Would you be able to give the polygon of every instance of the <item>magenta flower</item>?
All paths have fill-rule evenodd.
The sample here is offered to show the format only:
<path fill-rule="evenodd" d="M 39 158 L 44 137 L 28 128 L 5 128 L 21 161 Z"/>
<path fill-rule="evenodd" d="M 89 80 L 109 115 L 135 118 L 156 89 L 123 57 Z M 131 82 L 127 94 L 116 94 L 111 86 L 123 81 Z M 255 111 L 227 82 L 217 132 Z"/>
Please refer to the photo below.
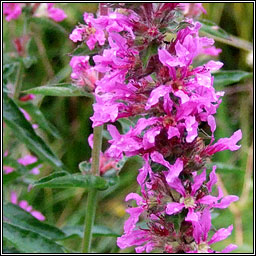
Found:
<path fill-rule="evenodd" d="M 76 85 L 85 87 L 90 91 L 94 91 L 95 87 L 95 83 L 97 79 L 98 74 L 96 70 L 89 65 L 89 56 L 73 56 L 70 62 L 70 66 L 72 67 L 71 79 L 72 78 Z"/>
<path fill-rule="evenodd" d="M 66 17 L 67 19 L 67 15 L 66 14 L 62 9 L 53 7 L 54 3 L 47 3 L 47 5 L 48 17 L 52 19 L 57 22 L 60 22 L 63 21 Z"/>
<path fill-rule="evenodd" d="M 16 169 L 10 166 L 5 166 L 4 164 L 3 169 L 4 173 L 7 174 L 8 174 L 14 171 Z"/>
<path fill-rule="evenodd" d="M 87 25 L 81 25 L 75 28 L 72 32 L 69 37 L 73 42 L 84 41 L 85 41 L 91 51 L 92 50 L 94 49 L 96 43 L 98 42 L 100 46 L 104 45 L 106 38 L 105 39 L 105 34 L 103 30 L 103 28 L 96 23 L 96 19 L 94 19 L 92 14 L 84 13 L 84 20 Z"/>
<path fill-rule="evenodd" d="M 242 132 L 243 131 L 239 130 L 235 132 L 234 133 L 230 138 L 222 138 L 218 140 L 215 144 L 207 146 L 204 152 L 209 155 L 212 155 L 220 151 L 229 150 L 233 151 L 237 150 L 241 147 L 240 145 L 236 145 L 239 140 L 241 140 L 242 136 Z"/>
<path fill-rule="evenodd" d="M 18 19 L 19 15 L 20 16 L 22 12 L 22 5 L 24 4 L 20 3 L 3 3 L 3 13 L 6 17 L 6 19 L 8 22 L 13 19 Z"/>
<path fill-rule="evenodd" d="M 36 157 L 32 155 L 26 155 L 22 158 L 20 158 L 16 161 L 19 163 L 25 166 L 35 163 L 38 160 L 37 157 Z M 40 169 L 42 166 L 43 165 L 39 165 L 35 167 L 30 171 L 31 174 L 36 175 L 40 174 Z"/>
<path fill-rule="evenodd" d="M 222 191 L 219 186 L 219 193 L 218 197 L 207 195 L 202 194 L 198 193 L 203 183 L 206 179 L 206 174 L 205 169 L 201 174 L 193 177 L 194 182 L 191 186 L 191 192 L 189 193 L 184 187 L 181 181 L 176 177 L 170 181 L 168 178 L 169 173 L 166 177 L 166 180 L 170 187 L 174 189 L 181 194 L 182 197 L 180 198 L 179 202 L 172 202 L 167 204 L 166 209 L 166 213 L 170 215 L 179 213 L 183 208 L 188 209 L 188 213 L 185 219 L 187 221 L 198 221 L 198 215 L 196 211 L 200 204 L 208 205 L 211 208 L 219 208 L 223 209 L 228 207 L 231 203 L 236 201 L 239 199 L 237 196 L 231 195 L 223 197 Z M 215 173 L 216 167 L 215 165 L 210 175 L 210 180 L 206 185 L 210 193 L 211 189 L 212 191 L 212 186 L 217 182 L 217 178 Z"/>
<path fill-rule="evenodd" d="M 211 244 L 221 241 L 227 238 L 231 233 L 233 229 L 233 225 L 230 225 L 227 229 L 223 228 L 219 229 L 212 237 L 209 241 L 208 236 L 208 234 L 210 230 L 211 226 L 211 217 L 210 213 L 209 208 L 206 208 L 203 212 L 198 222 L 193 222 L 193 230 L 194 228 L 193 235 L 195 240 L 196 246 L 196 250 L 186 252 L 189 253 L 213 253 L 216 251 L 213 251 L 210 247 Z M 219 253 L 227 253 L 237 248 L 237 246 L 233 244 L 230 244 L 224 249 Z"/>
<path fill-rule="evenodd" d="M 183 10 L 185 16 L 190 17 L 195 17 L 199 16 L 203 13 L 207 14 L 206 13 L 206 10 L 203 8 L 202 3 L 180 3 L 180 6 Z"/>

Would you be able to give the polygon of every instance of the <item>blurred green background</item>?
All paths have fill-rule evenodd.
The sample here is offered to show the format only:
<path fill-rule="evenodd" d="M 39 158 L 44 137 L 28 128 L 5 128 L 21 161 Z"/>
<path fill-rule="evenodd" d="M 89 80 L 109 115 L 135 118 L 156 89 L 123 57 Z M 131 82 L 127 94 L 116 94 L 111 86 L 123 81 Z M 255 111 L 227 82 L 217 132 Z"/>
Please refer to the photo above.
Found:
<path fill-rule="evenodd" d="M 233 234 L 226 240 L 217 244 L 215 248 L 219 250 L 230 243 L 234 243 L 239 245 L 236 253 L 248 253 L 253 252 L 253 188 L 252 184 L 253 152 L 253 84 L 251 79 L 243 82 L 222 88 L 215 88 L 219 90 L 224 90 L 226 93 L 216 115 L 217 121 L 216 139 L 231 136 L 234 131 L 241 128 L 243 133 L 242 146 L 240 150 L 235 152 L 226 151 L 216 154 L 213 161 L 224 165 L 216 170 L 223 182 L 228 193 L 240 196 L 241 200 L 228 209 L 217 211 L 213 222 L 216 229 L 234 224 Z M 32 40 L 29 46 L 29 51 L 37 60 L 25 73 L 22 90 L 51 83 L 70 82 L 69 54 L 76 46 L 68 39 L 68 35 L 79 22 L 83 24 L 83 12 L 96 12 L 98 4 L 80 3 L 63 3 L 58 6 L 67 12 L 68 18 L 60 23 L 67 31 L 61 32 L 46 24 L 39 24 L 30 27 Z M 92 113 L 92 100 L 85 97 L 45 97 L 41 103 L 41 109 L 47 118 L 60 132 L 62 139 L 56 139 L 41 131 L 40 134 L 63 161 L 73 172 L 77 172 L 79 162 L 89 159 L 91 152 L 87 139 L 92 132 L 90 117 Z M 82 189 L 34 189 L 27 193 L 27 184 L 15 183 L 5 188 L 4 193 L 5 200 L 9 202 L 9 194 L 11 190 L 16 190 L 20 198 L 26 200 L 36 209 L 42 212 L 46 217 L 47 222 L 62 227 L 66 225 L 83 225 L 87 192 Z M 127 193 L 137 191 L 136 175 L 141 162 L 136 158 L 128 161 L 122 170 L 120 184 L 111 189 L 100 193 L 100 199 L 96 217 L 96 224 L 104 224 L 120 234 L 122 233 L 123 223 L 128 216 L 125 212 L 126 205 L 124 199 Z M 213 21 L 226 31 L 236 36 L 251 42 L 253 38 L 253 3 L 206 3 L 204 6 L 208 14 L 201 17 Z M 247 51 L 217 42 L 216 47 L 221 48 L 222 52 L 218 59 L 224 63 L 223 70 L 237 70 L 252 71 L 252 59 Z M 15 50 L 12 41 L 16 37 L 22 35 L 23 20 L 21 19 L 7 23 L 4 19 L 3 29 L 4 53 L 4 61 L 8 61 Z M 4 151 L 8 150 L 13 158 L 24 156 L 28 151 L 25 146 L 17 142 L 9 128 L 5 125 L 4 132 Z M 115 237 L 94 237 L 93 242 L 93 251 L 102 253 L 119 252 Z M 75 237 L 62 242 L 73 251 L 79 251 L 81 242 L 80 237 Z M 47 175 L 53 170 L 45 163 L 41 171 L 40 178 Z M 121 252 L 133 252 L 132 248 Z M 36 100 L 41 101 L 38 96 Z"/>

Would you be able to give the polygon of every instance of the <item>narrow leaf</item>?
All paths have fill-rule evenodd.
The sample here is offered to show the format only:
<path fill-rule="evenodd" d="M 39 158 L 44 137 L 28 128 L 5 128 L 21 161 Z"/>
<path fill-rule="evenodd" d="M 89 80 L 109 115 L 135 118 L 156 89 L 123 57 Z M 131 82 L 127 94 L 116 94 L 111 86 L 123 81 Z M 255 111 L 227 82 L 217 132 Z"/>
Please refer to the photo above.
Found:
<path fill-rule="evenodd" d="M 6 174 L 3 175 L 3 185 L 6 185 L 17 179 L 17 178 L 21 176 L 21 173 L 20 173 L 16 171 Z"/>
<path fill-rule="evenodd" d="M 213 162 L 209 164 L 208 163 L 207 168 L 211 169 L 212 167 L 212 166 L 216 165 L 217 166 L 217 170 L 223 170 L 228 171 L 226 170 L 231 171 L 237 171 L 242 172 L 244 171 L 240 168 L 236 166 L 229 164 L 218 162 Z"/>
<path fill-rule="evenodd" d="M 51 29 L 61 33 L 66 36 L 70 35 L 69 34 L 69 32 L 65 30 L 65 28 L 56 22 L 55 22 L 48 18 L 40 17 L 31 17 L 29 20 L 29 21 L 39 25 L 42 26 L 44 26 Z"/>
<path fill-rule="evenodd" d="M 107 181 L 103 178 L 98 176 L 94 176 L 89 174 L 84 175 L 80 174 L 70 174 L 66 172 L 58 172 L 50 175 L 35 182 L 33 185 L 40 188 L 46 187 L 57 188 L 70 188 L 74 187 L 87 188 L 95 188 L 100 190 L 104 190 L 108 188 Z"/>
<path fill-rule="evenodd" d="M 217 25 L 211 21 L 207 20 L 200 20 L 201 25 L 202 25 L 199 31 L 199 32 L 201 35 L 213 38 L 214 40 L 228 45 L 248 51 L 253 51 L 253 44 L 250 42 L 235 36 L 229 34 Z"/>
<path fill-rule="evenodd" d="M 10 203 L 6 204 L 4 204 L 3 208 L 3 212 L 5 220 L 9 223 L 20 227 L 25 229 L 30 230 L 48 238 L 55 239 L 63 239 L 65 235 L 64 232 L 57 228 L 48 224 L 42 222 L 35 218 L 29 213 L 24 210 L 18 206 Z"/>
<path fill-rule="evenodd" d="M 43 86 L 33 88 L 25 91 L 23 91 L 23 93 L 40 95 L 49 96 L 58 96 L 67 97 L 80 96 L 84 96 L 88 97 L 93 98 L 93 94 L 90 93 L 81 88 L 71 84 L 55 84 L 51 85 Z"/>
<path fill-rule="evenodd" d="M 4 121 L 13 131 L 15 136 L 20 140 L 26 144 L 34 153 L 38 155 L 38 157 L 52 165 L 55 169 L 60 170 L 65 170 L 66 168 L 56 155 L 52 151 L 46 143 L 42 139 L 42 138 L 37 135 L 31 125 L 26 119 L 12 99 L 10 98 L 4 92 L 3 103 L 3 117 Z"/>
<path fill-rule="evenodd" d="M 92 229 L 92 235 L 96 237 L 101 236 L 117 237 L 120 235 L 116 233 L 109 228 L 105 226 L 101 225 L 94 225 L 94 226 Z M 66 226 L 61 230 L 66 234 L 66 238 L 68 238 L 75 235 L 80 237 L 81 239 L 83 236 L 83 231 L 84 227 L 82 226 Z"/>
<path fill-rule="evenodd" d="M 54 136 L 54 137 L 59 139 L 60 137 L 59 131 L 55 128 L 55 126 L 50 123 L 45 117 L 44 115 L 38 107 L 33 104 L 29 102 L 19 102 L 20 107 L 21 107 L 29 113 L 29 114 L 39 126 L 42 129 Z"/>
<path fill-rule="evenodd" d="M 236 70 L 238 71 L 223 71 L 212 74 L 214 75 L 214 86 L 218 87 L 219 86 L 224 86 L 240 82 L 241 81 L 244 79 L 252 77 L 252 73 Z"/>
<path fill-rule="evenodd" d="M 229 39 L 229 36 L 227 32 L 221 28 L 215 23 L 211 21 L 205 19 L 201 19 L 200 21 L 201 25 L 200 32 L 204 32 L 208 34 L 212 35 L 219 38 L 225 39 Z"/>
<path fill-rule="evenodd" d="M 9 242 L 17 249 L 21 252 L 26 253 L 64 253 L 63 247 L 59 245 L 53 241 L 35 232 L 21 228 L 12 224 L 11 224 L 4 222 L 3 225 L 3 237 Z"/>

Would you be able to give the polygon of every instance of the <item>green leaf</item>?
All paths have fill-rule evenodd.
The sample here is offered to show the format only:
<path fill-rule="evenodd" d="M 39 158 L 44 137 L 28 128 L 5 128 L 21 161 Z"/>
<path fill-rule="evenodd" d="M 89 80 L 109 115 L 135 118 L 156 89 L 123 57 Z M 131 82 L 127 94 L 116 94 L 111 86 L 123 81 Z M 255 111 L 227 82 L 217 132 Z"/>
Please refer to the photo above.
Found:
<path fill-rule="evenodd" d="M 104 179 L 108 182 L 109 186 L 112 186 L 117 184 L 118 182 L 119 184 L 120 178 L 117 173 L 117 170 L 113 169 L 111 169 L 107 171 L 103 176 Z"/>
<path fill-rule="evenodd" d="M 4 222 L 3 225 L 3 237 L 9 242 L 17 249 L 21 252 L 26 253 L 64 253 L 63 247 L 59 245 L 53 241 L 35 232 L 21 228 L 12 224 L 11 224 Z"/>
<path fill-rule="evenodd" d="M 229 164 L 218 162 L 213 162 L 209 164 L 208 163 L 207 168 L 211 169 L 215 164 L 217 167 L 217 172 L 218 170 L 231 171 L 237 171 L 242 172 L 244 171 L 240 168 L 236 166 Z"/>
<path fill-rule="evenodd" d="M 25 91 L 23 91 L 23 93 L 40 95 L 51 96 L 74 97 L 72 96 L 84 96 L 88 97 L 93 98 L 93 94 L 88 92 L 77 86 L 70 84 L 54 84 L 52 85 L 42 86 L 33 88 Z"/>
<path fill-rule="evenodd" d="M 247 78 L 251 78 L 253 74 L 248 72 L 242 71 L 236 70 L 238 71 L 223 71 L 212 74 L 214 75 L 214 86 L 219 87 L 228 85 L 240 82 L 242 80 Z"/>
<path fill-rule="evenodd" d="M 23 102 L 19 101 L 19 106 L 21 107 L 29 113 L 29 114 L 39 126 L 39 127 L 55 137 L 55 138 L 60 139 L 61 137 L 58 131 L 55 127 L 55 126 L 50 123 L 45 117 L 44 115 L 38 107 L 33 104 L 29 102 Z"/>
<path fill-rule="evenodd" d="M 28 148 L 32 150 L 38 157 L 52 165 L 55 169 L 59 170 L 65 170 L 66 168 L 62 162 L 59 159 L 52 151 L 49 147 L 35 132 L 30 123 L 26 120 L 24 116 L 12 99 L 10 98 L 4 92 L 3 103 L 3 117 L 4 121 L 13 131 L 15 136 L 20 140 L 26 144 Z"/>
<path fill-rule="evenodd" d="M 248 51 L 253 51 L 253 44 L 250 42 L 235 36 L 229 34 L 214 23 L 212 21 L 206 20 L 202 19 L 204 20 L 200 20 L 201 25 L 202 25 L 199 31 L 200 35 L 201 35 L 213 38 L 216 41 L 230 45 L 234 47 L 242 49 Z"/>
<path fill-rule="evenodd" d="M 97 176 L 86 174 L 87 175 L 77 174 L 70 174 L 66 172 L 57 172 L 50 175 L 35 182 L 33 185 L 40 188 L 48 187 L 55 188 L 71 188 L 75 187 L 86 188 L 93 188 L 101 190 L 104 190 L 108 188 L 107 182 L 104 178 Z"/>
<path fill-rule="evenodd" d="M 204 32 L 215 37 L 225 39 L 230 39 L 228 33 L 213 22 L 205 19 L 200 19 L 202 20 L 199 20 L 201 24 L 200 32 Z"/>
<path fill-rule="evenodd" d="M 24 210 L 18 206 L 10 203 L 3 205 L 3 212 L 5 220 L 9 223 L 20 227 L 37 233 L 48 238 L 53 239 L 63 239 L 65 236 L 64 232 L 57 228 L 48 224 L 42 222 L 35 218 L 29 213 Z"/>
<path fill-rule="evenodd" d="M 41 17 L 31 17 L 29 20 L 29 22 L 32 22 L 41 26 L 44 26 L 49 29 L 56 30 L 54 31 L 59 32 L 66 36 L 70 35 L 69 34 L 69 32 L 65 30 L 65 28 L 58 23 L 51 20 L 52 19 Z"/>
<path fill-rule="evenodd" d="M 18 171 L 13 171 L 13 172 L 6 174 L 3 175 L 3 185 L 6 185 L 17 179 L 17 178 L 21 176 L 21 173 L 17 172 Z"/>
<path fill-rule="evenodd" d="M 113 237 L 117 237 L 120 235 L 116 233 L 109 228 L 105 226 L 99 225 L 94 225 L 94 226 L 92 229 L 92 235 L 96 237 L 101 236 Z M 83 238 L 83 231 L 84 227 L 82 226 L 66 226 L 61 230 L 66 234 L 66 238 L 70 238 L 72 236 L 78 236 L 81 238 Z"/>
<path fill-rule="evenodd" d="M 148 63 L 150 59 L 152 56 L 157 54 L 158 46 L 156 43 L 152 42 L 151 43 L 148 47 L 147 49 L 143 50 L 141 58 L 143 65 L 143 66 L 145 69 L 148 65 Z"/>

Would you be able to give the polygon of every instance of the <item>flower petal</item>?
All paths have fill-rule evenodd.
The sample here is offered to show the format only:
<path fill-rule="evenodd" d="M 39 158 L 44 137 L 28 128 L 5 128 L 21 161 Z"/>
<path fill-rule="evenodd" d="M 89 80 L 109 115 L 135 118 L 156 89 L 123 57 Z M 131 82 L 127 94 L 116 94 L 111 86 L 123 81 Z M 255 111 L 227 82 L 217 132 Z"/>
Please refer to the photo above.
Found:
<path fill-rule="evenodd" d="M 236 249 L 237 249 L 238 246 L 234 244 L 231 244 L 229 245 L 220 252 L 221 253 L 228 253 Z"/>
<path fill-rule="evenodd" d="M 212 171 L 209 176 L 210 178 L 210 179 L 206 185 L 210 193 L 212 190 L 213 185 L 217 183 L 217 177 L 215 172 L 216 170 L 216 165 L 214 165 Z"/>
<path fill-rule="evenodd" d="M 223 240 L 227 238 L 227 237 L 231 235 L 233 229 L 233 225 L 230 225 L 227 229 L 223 228 L 219 229 L 212 237 L 208 243 L 209 245 Z"/>
<path fill-rule="evenodd" d="M 126 196 L 125 200 L 126 202 L 130 200 L 135 200 L 138 206 L 142 205 L 143 201 L 143 198 L 139 195 L 135 193 L 130 193 Z"/>
<path fill-rule="evenodd" d="M 194 209 L 190 208 L 188 210 L 187 218 L 186 216 L 185 221 L 196 222 L 198 221 L 198 216 L 194 211 Z"/>
<path fill-rule="evenodd" d="M 194 179 L 194 185 L 193 183 L 192 188 L 191 195 L 194 195 L 195 193 L 201 186 L 206 179 L 206 170 L 204 170 L 201 174 L 196 176 Z"/>
<path fill-rule="evenodd" d="M 173 202 L 172 203 L 168 203 L 166 209 L 166 213 L 170 215 L 175 214 L 179 212 L 184 208 L 184 204 Z"/>
<path fill-rule="evenodd" d="M 229 196 L 225 196 L 221 201 L 221 202 L 214 205 L 214 208 L 218 208 L 223 209 L 229 207 L 229 206 L 231 203 L 236 201 L 239 200 L 239 197 L 234 195 L 227 195 Z"/>

